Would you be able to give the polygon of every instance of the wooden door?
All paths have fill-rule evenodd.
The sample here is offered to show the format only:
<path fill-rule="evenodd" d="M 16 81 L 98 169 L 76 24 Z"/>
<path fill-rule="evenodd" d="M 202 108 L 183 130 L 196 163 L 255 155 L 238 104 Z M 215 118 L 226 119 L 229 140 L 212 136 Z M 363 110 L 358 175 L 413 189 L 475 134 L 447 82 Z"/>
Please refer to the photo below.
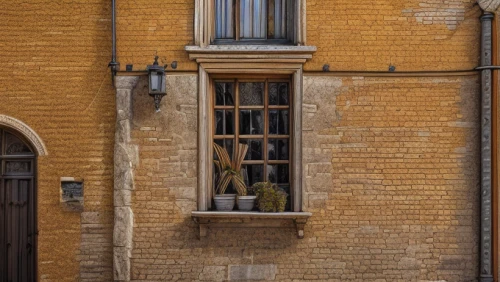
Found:
<path fill-rule="evenodd" d="M 30 146 L 18 135 L 10 131 L 0 128 L 0 247 L 0 282 L 13 282 L 36 281 L 36 239 L 37 234 L 36 221 L 36 188 L 35 172 L 36 158 Z"/>

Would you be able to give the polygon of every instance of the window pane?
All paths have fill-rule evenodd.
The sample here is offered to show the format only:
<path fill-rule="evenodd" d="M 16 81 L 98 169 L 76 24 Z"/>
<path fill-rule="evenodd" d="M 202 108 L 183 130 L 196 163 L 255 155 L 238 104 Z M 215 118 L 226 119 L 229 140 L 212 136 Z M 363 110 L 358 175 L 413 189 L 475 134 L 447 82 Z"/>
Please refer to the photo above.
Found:
<path fill-rule="evenodd" d="M 269 110 L 269 134 L 273 134 L 288 135 L 289 133 L 289 111 L 287 110 Z"/>
<path fill-rule="evenodd" d="M 234 13 L 233 8 L 233 0 L 215 0 L 215 37 L 218 39 L 230 39 L 234 38 L 234 27 L 233 23 L 234 23 L 233 17 Z"/>
<path fill-rule="evenodd" d="M 264 123 L 263 116 L 263 111 L 259 110 L 240 110 L 240 135 L 258 135 L 263 134 Z"/>
<path fill-rule="evenodd" d="M 259 82 L 257 83 L 241 83 L 239 84 L 240 94 L 240 103 L 242 106 L 251 105 L 263 105 L 264 83 Z"/>
<path fill-rule="evenodd" d="M 288 184 L 289 182 L 289 168 L 288 164 L 283 164 L 281 165 L 269 165 L 267 166 L 268 176 L 268 181 L 272 183 L 283 184 Z"/>
<path fill-rule="evenodd" d="M 268 31 L 268 38 L 273 39 L 287 39 L 287 16 L 288 18 L 287 12 L 289 6 L 293 6 L 290 0 L 269 0 Z"/>
<path fill-rule="evenodd" d="M 252 186 L 255 183 L 264 181 L 263 174 L 263 165 L 243 165 L 241 171 L 244 181 L 247 186 L 248 187 Z"/>
<path fill-rule="evenodd" d="M 226 135 L 230 135 L 234 134 L 234 118 L 233 111 L 229 110 L 226 110 L 225 113 L 225 133 Z"/>
<path fill-rule="evenodd" d="M 215 84 L 216 86 L 216 105 L 218 106 L 222 106 L 226 105 L 229 106 L 233 106 L 234 104 L 234 83 L 221 83 L 219 82 Z"/>
<path fill-rule="evenodd" d="M 11 134 L 7 132 L 5 132 L 5 154 L 8 155 L 34 155 L 28 146 L 22 141 L 14 135 Z"/>
<path fill-rule="evenodd" d="M 288 185 L 279 185 L 279 187 L 283 189 L 287 194 L 287 201 L 285 207 L 285 211 L 291 211 L 291 199 L 290 186 Z"/>
<path fill-rule="evenodd" d="M 263 140 L 261 139 L 240 139 L 240 143 L 247 144 L 249 147 L 247 153 L 245 157 L 245 160 L 263 160 Z"/>
<path fill-rule="evenodd" d="M 240 5 L 240 37 L 245 38 L 266 39 L 266 34 L 267 28 L 266 29 L 267 16 L 266 18 L 267 13 L 266 0 L 241 0 Z"/>
<path fill-rule="evenodd" d="M 269 105 L 288 105 L 289 103 L 288 83 L 269 83 Z"/>
<path fill-rule="evenodd" d="M 289 158 L 289 148 L 288 143 L 289 143 L 288 139 L 269 139 L 268 144 L 268 159 L 271 160 L 288 160 Z"/>

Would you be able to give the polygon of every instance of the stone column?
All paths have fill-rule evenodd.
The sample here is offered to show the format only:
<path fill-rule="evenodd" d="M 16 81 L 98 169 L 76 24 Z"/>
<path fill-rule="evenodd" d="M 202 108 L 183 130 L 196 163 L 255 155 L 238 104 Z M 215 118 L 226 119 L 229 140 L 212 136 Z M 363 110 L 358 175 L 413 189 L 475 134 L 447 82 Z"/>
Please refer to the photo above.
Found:
<path fill-rule="evenodd" d="M 480 282 L 493 282 L 492 269 L 492 169 L 492 101 L 492 69 L 484 69 L 481 71 L 482 77 L 481 91 L 482 93 L 481 123 L 481 128 L 482 132 L 481 137 L 481 223 L 480 266 Z M 481 67 L 489 67 L 492 63 L 492 21 L 494 17 L 492 13 L 485 11 L 481 18 L 481 24 L 482 28 L 481 35 Z"/>
<path fill-rule="evenodd" d="M 130 281 L 130 261 L 132 249 L 133 229 L 133 212 L 131 206 L 131 193 L 134 187 L 134 169 L 138 162 L 138 147 L 131 143 L 132 101 L 132 92 L 140 77 L 134 76 L 118 76 L 115 78 L 116 98 L 116 121 L 115 136 L 114 159 L 114 219 L 113 242 L 113 263 L 114 281 Z"/>

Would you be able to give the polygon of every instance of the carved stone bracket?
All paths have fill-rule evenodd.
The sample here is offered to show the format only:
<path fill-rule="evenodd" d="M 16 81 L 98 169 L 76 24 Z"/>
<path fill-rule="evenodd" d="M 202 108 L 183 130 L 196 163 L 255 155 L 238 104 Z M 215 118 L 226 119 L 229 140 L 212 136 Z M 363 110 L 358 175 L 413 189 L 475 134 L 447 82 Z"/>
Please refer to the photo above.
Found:
<path fill-rule="evenodd" d="M 477 2 L 481 8 L 483 10 L 489 12 L 496 12 L 497 10 L 500 6 L 500 0 L 478 0 Z"/>
<path fill-rule="evenodd" d="M 198 211 L 193 211 L 191 215 L 193 220 L 198 224 L 199 228 L 198 238 L 202 238 L 208 236 L 208 230 L 212 227 L 222 228 L 241 227 L 247 228 L 262 227 L 287 227 L 287 224 L 283 225 L 281 222 L 292 221 L 297 233 L 297 239 L 304 239 L 304 229 L 308 219 L 312 214 L 308 212 L 294 212 L 274 213 L 252 212 L 226 212 L 208 211 L 204 212 Z"/>

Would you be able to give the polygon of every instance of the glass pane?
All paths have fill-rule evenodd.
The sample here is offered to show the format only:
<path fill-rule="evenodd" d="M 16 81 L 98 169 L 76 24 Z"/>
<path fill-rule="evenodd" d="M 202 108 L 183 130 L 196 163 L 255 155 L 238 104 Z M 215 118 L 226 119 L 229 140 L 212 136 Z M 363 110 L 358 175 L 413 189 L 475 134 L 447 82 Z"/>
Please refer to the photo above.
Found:
<path fill-rule="evenodd" d="M 288 110 L 281 110 L 280 112 L 279 110 L 278 127 L 278 134 L 287 135 L 289 134 L 289 114 Z"/>
<path fill-rule="evenodd" d="M 278 88 L 279 98 L 279 105 L 289 105 L 289 99 L 288 84 L 286 83 L 280 83 Z"/>
<path fill-rule="evenodd" d="M 25 143 L 15 136 L 9 133 L 5 132 L 5 154 L 8 155 L 33 155 L 32 151 L 29 148 Z"/>
<path fill-rule="evenodd" d="M 263 111 L 259 110 L 240 110 L 240 135 L 258 135 L 263 134 L 264 122 L 263 115 Z"/>
<path fill-rule="evenodd" d="M 269 129 L 268 133 L 271 134 L 278 134 L 278 110 L 269 110 Z"/>
<path fill-rule="evenodd" d="M 21 174 L 30 173 L 31 171 L 31 161 L 6 161 L 5 164 L 5 173 L 14 174 Z"/>
<path fill-rule="evenodd" d="M 232 83 L 222 83 L 218 82 L 217 84 L 216 82 L 216 105 L 219 106 L 233 106 L 234 104 L 234 84 Z"/>
<path fill-rule="evenodd" d="M 285 207 L 285 211 L 291 211 L 291 199 L 290 186 L 288 185 L 279 185 L 279 187 L 283 189 L 287 194 L 287 201 Z"/>
<path fill-rule="evenodd" d="M 233 0 L 215 0 L 215 37 L 218 39 L 230 39 L 234 38 L 234 27 L 233 23 L 234 23 L 233 17 L 234 13 L 233 8 Z"/>
<path fill-rule="evenodd" d="M 288 184 L 289 182 L 289 165 L 287 164 L 281 164 L 279 165 L 269 165 L 267 166 L 268 176 L 268 181 L 273 183 L 282 184 Z"/>
<path fill-rule="evenodd" d="M 288 2 L 290 0 L 269 0 L 268 28 L 268 38 L 273 39 L 286 39 L 287 15 L 287 7 L 293 5 L 289 5 Z"/>
<path fill-rule="evenodd" d="M 268 95 L 269 97 L 269 105 L 278 105 L 278 83 L 269 83 Z"/>
<path fill-rule="evenodd" d="M 265 15 L 267 14 L 266 0 L 241 0 L 240 5 L 240 38 L 248 38 L 265 39 L 267 31 L 266 25 L 267 19 Z"/>
<path fill-rule="evenodd" d="M 269 83 L 269 105 L 289 105 L 288 83 Z"/>
<path fill-rule="evenodd" d="M 253 185 L 255 183 L 264 181 L 263 174 L 263 165 L 243 165 L 242 168 L 241 172 L 243 176 L 245 184 L 249 187 Z"/>
<path fill-rule="evenodd" d="M 240 92 L 240 105 L 244 106 L 257 105 L 263 105 L 264 83 L 241 83 L 239 84 Z"/>
<path fill-rule="evenodd" d="M 233 111 L 229 110 L 226 110 L 225 113 L 225 133 L 226 135 L 230 135 L 234 134 L 234 118 Z"/>
<path fill-rule="evenodd" d="M 245 160 L 263 160 L 263 140 L 261 139 L 240 139 L 240 143 L 247 144 L 249 147 L 247 153 L 245 157 Z"/>
<path fill-rule="evenodd" d="M 271 160 L 288 160 L 289 158 L 289 154 L 288 139 L 269 139 L 268 146 L 268 159 Z"/>
<path fill-rule="evenodd" d="M 224 133 L 224 111 L 222 110 L 216 110 L 215 113 L 215 134 L 218 135 L 223 135 Z"/>

